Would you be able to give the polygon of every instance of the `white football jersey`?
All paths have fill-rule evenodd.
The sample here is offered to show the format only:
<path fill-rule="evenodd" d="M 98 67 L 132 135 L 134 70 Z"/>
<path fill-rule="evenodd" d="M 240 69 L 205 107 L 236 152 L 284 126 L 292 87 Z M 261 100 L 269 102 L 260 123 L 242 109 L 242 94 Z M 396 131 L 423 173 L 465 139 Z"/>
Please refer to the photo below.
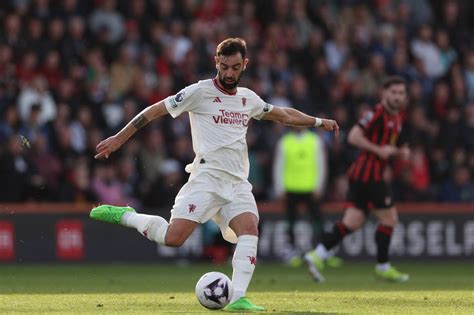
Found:
<path fill-rule="evenodd" d="M 217 85 L 216 79 L 209 79 L 200 81 L 185 88 L 175 95 L 167 97 L 164 101 L 168 111 L 174 118 L 185 112 L 189 112 L 193 146 L 196 156 L 192 164 L 185 169 L 191 173 L 197 166 L 201 168 L 214 169 L 226 172 L 240 179 L 247 179 L 249 171 L 248 148 L 247 150 L 246 135 L 249 121 L 252 117 L 258 120 L 273 109 L 273 106 L 263 101 L 255 92 L 246 88 L 238 87 L 236 94 L 230 94 Z"/>

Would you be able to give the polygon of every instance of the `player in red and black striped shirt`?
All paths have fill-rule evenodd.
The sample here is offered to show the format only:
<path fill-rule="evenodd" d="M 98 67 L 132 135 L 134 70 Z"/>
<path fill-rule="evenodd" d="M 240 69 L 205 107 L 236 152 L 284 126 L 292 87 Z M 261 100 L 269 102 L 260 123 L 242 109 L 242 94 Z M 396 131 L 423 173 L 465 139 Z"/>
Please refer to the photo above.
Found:
<path fill-rule="evenodd" d="M 323 235 L 321 243 L 317 245 L 316 249 L 307 253 L 305 258 L 311 273 L 316 281 L 324 281 L 321 270 L 324 266 L 324 260 L 330 257 L 330 250 L 340 243 L 345 236 L 361 227 L 364 223 L 367 215 L 371 212 L 377 217 L 379 225 L 376 230 L 375 237 L 377 248 L 377 257 L 376 274 L 385 279 L 400 282 L 408 281 L 409 276 L 398 271 L 390 265 L 388 254 L 392 231 L 398 220 L 397 211 L 393 203 L 391 190 L 389 186 L 383 179 L 383 173 L 389 159 L 394 157 L 408 158 L 409 150 L 407 146 L 397 147 L 396 143 L 401 130 L 401 119 L 400 110 L 407 105 L 407 92 L 405 80 L 399 77 L 389 77 L 383 84 L 382 100 L 374 109 L 366 112 L 350 132 L 348 138 L 349 143 L 360 149 L 359 155 L 349 169 L 348 174 L 350 185 L 349 199 L 351 206 L 346 209 L 342 220 L 335 223 L 332 231 Z"/>

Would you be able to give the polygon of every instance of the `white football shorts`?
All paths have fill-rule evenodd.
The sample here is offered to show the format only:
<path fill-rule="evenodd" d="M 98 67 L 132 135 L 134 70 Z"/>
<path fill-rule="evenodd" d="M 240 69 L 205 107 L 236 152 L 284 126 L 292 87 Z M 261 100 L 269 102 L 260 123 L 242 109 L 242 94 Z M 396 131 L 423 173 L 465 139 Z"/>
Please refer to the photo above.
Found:
<path fill-rule="evenodd" d="M 219 225 L 224 239 L 232 243 L 237 243 L 237 237 L 233 230 L 228 226 L 230 221 L 239 214 L 247 212 L 253 213 L 259 218 L 258 211 L 255 199 L 252 193 L 252 185 L 246 180 L 238 180 L 234 177 L 224 172 L 206 169 L 191 173 L 189 180 L 181 189 L 176 196 L 175 203 L 171 211 L 171 220 L 178 218 L 191 220 L 200 223 L 204 223 L 210 219 Z"/>

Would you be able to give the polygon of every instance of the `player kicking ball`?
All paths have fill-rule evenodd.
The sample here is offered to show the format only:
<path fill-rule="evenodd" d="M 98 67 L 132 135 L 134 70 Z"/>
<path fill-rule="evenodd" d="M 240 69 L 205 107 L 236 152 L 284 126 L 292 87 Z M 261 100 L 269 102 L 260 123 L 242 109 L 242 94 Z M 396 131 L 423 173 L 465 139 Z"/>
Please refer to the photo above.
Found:
<path fill-rule="evenodd" d="M 304 258 L 309 268 L 310 273 L 315 281 L 321 282 L 325 280 L 322 274 L 325 263 L 331 256 L 331 250 L 341 242 L 344 237 L 362 227 L 368 214 L 373 213 L 378 221 L 375 236 L 375 240 L 377 248 L 377 263 L 375 269 L 376 276 L 389 281 L 398 282 L 404 282 L 409 280 L 409 275 L 398 271 L 389 262 L 389 246 L 393 230 L 398 220 L 398 215 L 392 199 L 391 190 L 387 182 L 383 180 L 384 169 L 391 157 L 407 159 L 410 153 L 407 145 L 397 148 L 395 144 L 401 130 L 401 119 L 400 110 L 407 104 L 407 93 L 405 79 L 396 76 L 387 78 L 383 84 L 383 91 L 381 103 L 377 105 L 374 110 L 366 112 L 356 125 L 352 128 L 348 136 L 348 142 L 361 150 L 358 157 L 349 169 L 348 174 L 350 186 L 348 199 L 352 206 L 346 209 L 342 220 L 335 223 L 331 232 L 323 234 L 321 243 L 317 245 L 315 249 L 305 254 Z"/>
<path fill-rule="evenodd" d="M 120 131 L 115 135 L 102 141 L 97 146 L 95 159 L 107 158 L 124 144 L 136 131 L 155 119 L 169 114 L 175 118 L 185 111 L 189 114 L 195 160 L 185 168 L 190 174 L 188 181 L 177 194 L 169 222 L 160 216 L 138 214 L 130 207 L 123 207 L 104 205 L 92 209 L 90 215 L 92 219 L 134 228 L 145 237 L 159 244 L 174 247 L 181 246 L 198 225 L 212 219 L 219 225 L 224 239 L 236 245 L 232 261 L 233 272 L 232 277 L 234 293 L 226 311 L 264 311 L 263 307 L 253 304 L 245 295 L 253 274 L 257 260 L 258 228 L 259 216 L 251 185 L 248 180 L 249 166 L 246 139 L 248 123 L 251 118 L 269 120 L 289 125 L 307 127 L 320 127 L 328 131 L 335 131 L 337 135 L 340 129 L 334 120 L 316 118 L 290 108 L 279 108 L 265 102 L 250 89 L 238 87 L 241 76 L 249 61 L 246 57 L 247 50 L 245 41 L 238 38 L 229 38 L 220 43 L 217 47 L 215 59 L 217 74 L 214 79 L 203 80 L 184 88 L 178 93 L 148 107 L 141 112 Z"/>

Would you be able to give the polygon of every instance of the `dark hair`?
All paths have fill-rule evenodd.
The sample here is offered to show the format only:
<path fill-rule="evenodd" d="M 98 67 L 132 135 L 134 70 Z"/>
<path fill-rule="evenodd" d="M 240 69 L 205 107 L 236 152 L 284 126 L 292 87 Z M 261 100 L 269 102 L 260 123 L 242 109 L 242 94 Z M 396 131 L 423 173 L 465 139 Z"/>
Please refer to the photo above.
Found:
<path fill-rule="evenodd" d="M 240 38 L 227 38 L 218 45 L 216 51 L 216 55 L 219 56 L 230 56 L 240 52 L 241 55 L 243 59 L 245 59 L 247 51 L 246 41 Z"/>
<path fill-rule="evenodd" d="M 385 89 L 389 88 L 393 85 L 398 84 L 402 84 L 406 86 L 407 82 L 406 81 L 403 77 L 399 76 L 389 76 L 383 80 L 382 85 L 383 89 Z"/>

